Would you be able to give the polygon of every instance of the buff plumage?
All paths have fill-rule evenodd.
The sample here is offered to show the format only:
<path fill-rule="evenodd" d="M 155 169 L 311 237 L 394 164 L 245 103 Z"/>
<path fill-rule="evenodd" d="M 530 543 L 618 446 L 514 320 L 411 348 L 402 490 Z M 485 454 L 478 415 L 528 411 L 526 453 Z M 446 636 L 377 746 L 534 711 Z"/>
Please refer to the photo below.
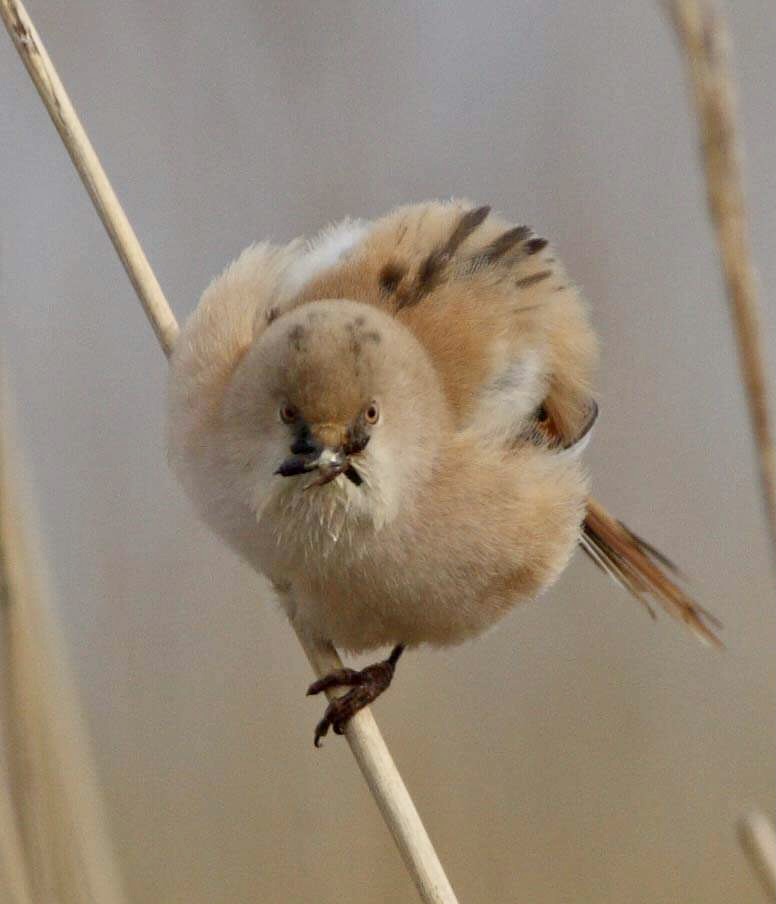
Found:
<path fill-rule="evenodd" d="M 340 731 L 350 714 L 382 690 L 404 645 L 456 643 L 484 631 L 519 601 L 535 597 L 559 576 L 579 542 L 586 510 L 587 484 L 579 458 L 597 410 L 590 389 L 598 351 L 586 307 L 548 243 L 525 226 L 511 226 L 485 208 L 452 201 L 404 207 L 375 222 L 346 221 L 327 230 L 312 243 L 252 246 L 210 285 L 185 328 L 173 354 L 169 398 L 169 440 L 173 467 L 206 522 L 233 548 L 273 582 L 291 620 L 308 637 L 358 651 L 394 643 L 394 656 L 368 675 L 340 675 L 338 683 L 352 684 L 351 705 L 333 703 L 315 740 L 332 724 Z M 587 525 L 584 543 L 609 571 L 623 566 L 604 539 Z M 655 562 L 633 537 L 630 544 L 652 568 Z"/>

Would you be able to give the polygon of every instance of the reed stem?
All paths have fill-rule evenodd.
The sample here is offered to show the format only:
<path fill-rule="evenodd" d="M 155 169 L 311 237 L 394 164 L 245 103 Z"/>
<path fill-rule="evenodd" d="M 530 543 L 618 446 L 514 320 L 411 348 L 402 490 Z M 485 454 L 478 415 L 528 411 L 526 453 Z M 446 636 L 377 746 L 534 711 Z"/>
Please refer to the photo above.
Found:
<path fill-rule="evenodd" d="M 725 19 L 710 0 L 668 0 L 664 4 L 684 54 L 698 125 L 710 217 L 714 228 L 729 302 L 754 439 L 759 460 L 761 490 L 771 541 L 771 553 L 776 567 L 776 451 L 769 411 L 768 385 L 757 294 L 757 280 L 749 238 L 748 218 L 744 194 L 736 113 L 734 82 L 729 63 L 729 37 Z"/>
<path fill-rule="evenodd" d="M 151 267 L 89 140 L 40 38 L 20 0 L 0 0 L 0 13 L 19 53 L 73 161 L 120 258 L 165 354 L 169 357 L 179 332 L 178 324 Z M 372 794 L 396 842 L 405 863 L 425 904 L 457 904 L 457 899 L 415 807 L 371 712 L 366 708 L 349 721 L 345 735 Z M 334 648 L 318 648 L 300 636 L 299 640 L 318 678 L 343 664 Z"/>

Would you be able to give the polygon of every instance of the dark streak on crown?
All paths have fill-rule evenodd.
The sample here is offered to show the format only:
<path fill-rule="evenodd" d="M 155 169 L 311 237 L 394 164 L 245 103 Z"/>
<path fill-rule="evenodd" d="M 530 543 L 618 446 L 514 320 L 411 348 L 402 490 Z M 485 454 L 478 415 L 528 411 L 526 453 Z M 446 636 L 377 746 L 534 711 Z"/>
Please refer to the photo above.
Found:
<path fill-rule="evenodd" d="M 306 334 L 306 330 L 304 326 L 300 324 L 296 324 L 288 331 L 288 342 L 293 346 L 296 351 L 300 351 L 302 346 L 302 341 Z"/>
<path fill-rule="evenodd" d="M 382 340 L 380 332 L 375 329 L 364 329 L 365 319 L 361 314 L 352 321 L 347 323 L 345 327 L 348 335 L 349 348 L 355 359 L 360 356 L 363 348 L 363 344 L 368 342 L 379 344 Z"/>

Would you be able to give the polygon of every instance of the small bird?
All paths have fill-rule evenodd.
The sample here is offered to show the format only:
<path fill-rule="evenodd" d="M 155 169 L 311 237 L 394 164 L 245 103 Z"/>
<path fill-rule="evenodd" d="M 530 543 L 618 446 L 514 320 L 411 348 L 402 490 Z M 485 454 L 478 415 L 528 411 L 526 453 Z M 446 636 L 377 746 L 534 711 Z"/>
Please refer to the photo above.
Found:
<path fill-rule="evenodd" d="M 374 222 L 347 220 L 325 230 L 314 241 L 252 245 L 209 286 L 180 336 L 170 363 L 168 437 L 172 467 L 207 524 L 272 583 L 294 627 L 313 642 L 329 642 L 355 653 L 391 644 L 389 657 L 362 670 L 342 669 L 311 684 L 309 694 L 343 685 L 351 690 L 329 704 L 315 731 L 316 747 L 330 728 L 340 735 L 352 715 L 387 689 L 405 647 L 457 644 L 491 627 L 519 601 L 533 598 L 555 581 L 580 543 L 597 564 L 644 602 L 650 593 L 706 640 L 717 642 L 708 617 L 665 573 L 671 563 L 591 500 L 580 457 L 598 412 L 591 388 L 598 350 L 586 306 L 547 242 L 526 226 L 512 226 L 483 206 L 455 200 L 404 206 Z"/>

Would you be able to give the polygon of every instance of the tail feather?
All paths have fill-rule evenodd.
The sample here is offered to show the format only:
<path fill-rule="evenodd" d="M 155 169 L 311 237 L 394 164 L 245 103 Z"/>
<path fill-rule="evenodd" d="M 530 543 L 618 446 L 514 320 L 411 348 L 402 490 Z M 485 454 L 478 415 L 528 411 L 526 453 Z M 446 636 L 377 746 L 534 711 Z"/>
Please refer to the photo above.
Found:
<path fill-rule="evenodd" d="M 722 625 L 714 616 L 689 597 L 672 579 L 669 572 L 681 578 L 677 568 L 668 558 L 613 517 L 594 498 L 589 498 L 581 542 L 582 547 L 596 565 L 639 600 L 655 618 L 655 612 L 649 598 L 658 602 L 666 612 L 685 624 L 703 642 L 719 648 L 724 647 L 716 632 Z"/>

